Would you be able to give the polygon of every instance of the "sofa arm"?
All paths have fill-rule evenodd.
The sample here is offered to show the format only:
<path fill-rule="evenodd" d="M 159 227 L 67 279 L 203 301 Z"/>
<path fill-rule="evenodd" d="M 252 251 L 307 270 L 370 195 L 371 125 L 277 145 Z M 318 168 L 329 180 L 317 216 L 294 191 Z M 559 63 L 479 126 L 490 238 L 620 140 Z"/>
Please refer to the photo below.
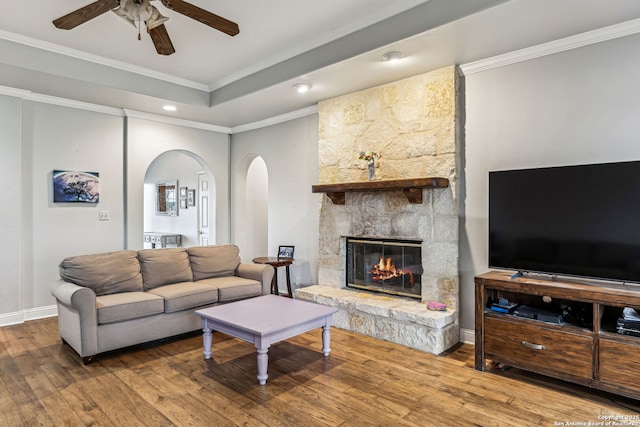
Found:
<path fill-rule="evenodd" d="M 244 263 L 242 261 L 237 268 L 236 275 L 240 277 L 256 280 L 261 282 L 262 286 L 262 295 L 267 295 L 271 293 L 271 285 L 275 270 L 272 266 L 265 264 Z"/>
<path fill-rule="evenodd" d="M 59 332 L 62 339 L 74 349 L 78 354 L 84 358 L 95 355 L 98 349 L 97 328 L 97 319 L 96 296 L 92 289 L 61 280 L 59 280 L 51 291 L 52 295 L 56 298 L 58 311 Z"/>

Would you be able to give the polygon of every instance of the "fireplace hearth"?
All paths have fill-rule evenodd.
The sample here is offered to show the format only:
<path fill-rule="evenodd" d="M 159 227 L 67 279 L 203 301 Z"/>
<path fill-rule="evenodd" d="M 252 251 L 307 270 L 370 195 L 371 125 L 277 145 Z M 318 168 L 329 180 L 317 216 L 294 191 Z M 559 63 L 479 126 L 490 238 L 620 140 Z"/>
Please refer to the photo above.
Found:
<path fill-rule="evenodd" d="M 420 299 L 422 291 L 422 266 L 421 241 L 379 238 L 353 237 L 346 237 L 346 287 Z"/>

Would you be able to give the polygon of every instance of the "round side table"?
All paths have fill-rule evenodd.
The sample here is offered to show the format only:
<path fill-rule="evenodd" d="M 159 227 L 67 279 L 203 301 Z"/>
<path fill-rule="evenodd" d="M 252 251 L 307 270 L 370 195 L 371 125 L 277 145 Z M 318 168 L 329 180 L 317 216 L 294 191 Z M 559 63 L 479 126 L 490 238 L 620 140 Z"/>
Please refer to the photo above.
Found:
<path fill-rule="evenodd" d="M 257 257 L 252 260 L 254 263 L 271 265 L 275 270 L 271 285 L 271 293 L 279 296 L 279 292 L 277 284 L 277 267 L 285 267 L 286 275 L 286 281 L 288 293 L 288 297 L 293 298 L 290 280 L 290 275 L 289 266 L 293 263 L 294 259 L 292 258 L 264 257 Z"/>

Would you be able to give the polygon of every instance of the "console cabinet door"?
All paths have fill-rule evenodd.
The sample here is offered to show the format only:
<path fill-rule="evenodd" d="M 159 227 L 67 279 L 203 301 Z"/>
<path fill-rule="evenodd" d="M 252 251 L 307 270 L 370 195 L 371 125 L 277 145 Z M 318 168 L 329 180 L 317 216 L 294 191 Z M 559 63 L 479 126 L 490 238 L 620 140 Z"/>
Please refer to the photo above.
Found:
<path fill-rule="evenodd" d="M 617 387 L 636 392 L 640 392 L 640 344 L 625 343 L 601 338 L 599 352 L 599 371 L 600 381 L 606 384 Z"/>
<path fill-rule="evenodd" d="M 563 379 L 578 379 L 582 382 L 590 381 L 593 377 L 593 337 L 586 335 L 545 328 L 543 323 L 536 323 L 510 319 L 502 319 L 487 317 L 485 321 L 485 352 L 487 356 L 497 361 L 535 372 L 552 376 Z"/>

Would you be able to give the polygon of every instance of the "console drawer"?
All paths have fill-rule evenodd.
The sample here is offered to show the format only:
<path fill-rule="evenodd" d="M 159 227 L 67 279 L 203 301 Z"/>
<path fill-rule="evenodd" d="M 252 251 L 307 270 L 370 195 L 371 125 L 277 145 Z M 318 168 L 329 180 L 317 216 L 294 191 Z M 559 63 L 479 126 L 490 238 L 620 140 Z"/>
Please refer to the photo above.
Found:
<path fill-rule="evenodd" d="M 492 357 L 501 362 L 531 371 L 561 378 L 571 377 L 587 380 L 593 379 L 593 337 L 586 335 L 545 328 L 543 323 L 535 324 L 515 319 L 500 319 L 487 316 L 484 320 L 484 349 L 487 356 Z"/>
<path fill-rule="evenodd" d="M 599 346 L 599 378 L 601 382 L 634 391 L 640 391 L 640 359 L 638 356 L 640 353 L 640 344 L 625 343 L 601 338 Z"/>

